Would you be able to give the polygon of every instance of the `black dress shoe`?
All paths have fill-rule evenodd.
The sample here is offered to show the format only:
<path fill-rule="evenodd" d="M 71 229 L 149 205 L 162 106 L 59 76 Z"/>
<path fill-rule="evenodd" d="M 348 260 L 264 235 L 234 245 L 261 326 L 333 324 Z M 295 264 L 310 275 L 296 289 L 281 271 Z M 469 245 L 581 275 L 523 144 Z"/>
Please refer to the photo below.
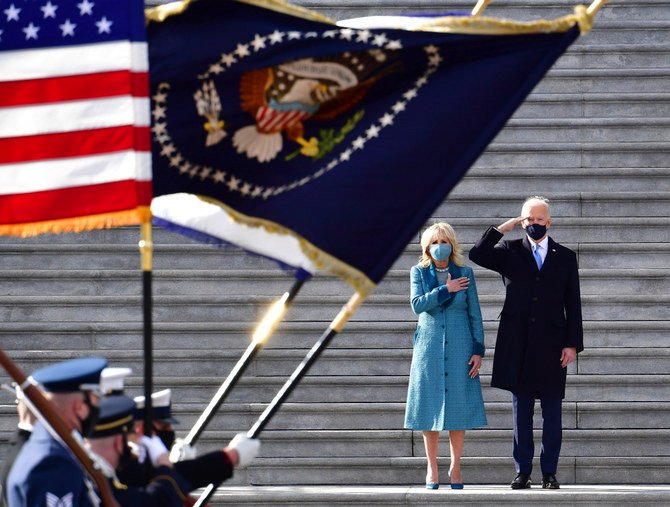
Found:
<path fill-rule="evenodd" d="M 560 485 L 557 480 L 554 474 L 543 474 L 542 479 L 542 488 L 545 489 L 560 489 Z"/>
<path fill-rule="evenodd" d="M 511 484 L 511 489 L 528 489 L 531 487 L 531 483 L 530 474 L 518 473 L 514 479 Z"/>

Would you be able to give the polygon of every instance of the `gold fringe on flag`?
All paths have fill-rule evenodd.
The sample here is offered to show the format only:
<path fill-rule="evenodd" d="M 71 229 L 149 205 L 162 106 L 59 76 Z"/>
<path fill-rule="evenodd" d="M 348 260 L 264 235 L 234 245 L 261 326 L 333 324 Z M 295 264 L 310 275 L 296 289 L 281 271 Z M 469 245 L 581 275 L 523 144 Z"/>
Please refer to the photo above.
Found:
<path fill-rule="evenodd" d="M 49 233 L 75 233 L 97 229 L 137 225 L 151 222 L 151 212 L 148 206 L 140 206 L 134 209 L 115 212 L 38 222 L 14 224 L 0 224 L 0 236 L 12 236 L 29 237 Z"/>
<path fill-rule="evenodd" d="M 577 23 L 583 36 L 591 29 L 595 14 L 608 0 L 595 0 L 588 8 L 582 5 L 577 5 L 574 9 L 574 14 L 548 20 L 543 19 L 525 22 L 479 16 L 492 0 L 479 0 L 472 12 L 472 16 L 447 16 L 435 18 L 415 28 L 414 31 L 430 31 L 446 33 L 458 33 L 484 35 L 511 35 L 562 32 L 568 31 Z M 239 2 L 253 5 L 303 18 L 335 25 L 335 21 L 314 11 L 288 3 L 283 0 L 235 0 Z M 184 12 L 194 0 L 184 0 L 161 5 L 144 11 L 147 22 L 160 22 L 171 16 Z"/>
<path fill-rule="evenodd" d="M 344 280 L 364 296 L 368 295 L 377 285 L 361 271 L 329 254 L 311 243 L 295 232 L 281 225 L 269 220 L 253 217 L 240 213 L 220 201 L 206 196 L 198 195 L 199 200 L 221 207 L 232 221 L 251 227 L 261 228 L 268 233 L 291 236 L 297 240 L 301 250 L 317 269 L 325 271 Z"/>

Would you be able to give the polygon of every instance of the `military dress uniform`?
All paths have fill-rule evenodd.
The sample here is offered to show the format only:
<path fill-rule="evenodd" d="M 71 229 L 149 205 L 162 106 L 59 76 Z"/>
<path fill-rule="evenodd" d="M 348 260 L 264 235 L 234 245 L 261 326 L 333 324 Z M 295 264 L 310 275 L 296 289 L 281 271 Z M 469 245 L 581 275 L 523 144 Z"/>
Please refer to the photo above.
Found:
<path fill-rule="evenodd" d="M 41 507 L 47 505 L 65 505 L 75 507 L 97 506 L 97 496 L 92 483 L 86 475 L 82 467 L 67 449 L 51 435 L 41 423 L 37 422 L 30 437 L 20 451 L 8 476 L 7 493 L 8 502 L 11 507 Z M 95 389 L 98 384 L 101 371 L 108 365 L 104 358 L 82 358 L 68 361 L 36 370 L 31 377 L 47 391 L 55 393 L 67 393 Z"/>
<path fill-rule="evenodd" d="M 210 484 L 219 484 L 233 476 L 234 466 L 223 450 L 217 450 L 194 458 L 176 462 L 173 466 L 175 471 L 188 480 L 194 489 L 208 486 Z M 152 418 L 173 432 L 172 425 L 180 423 L 172 415 L 171 392 L 170 388 L 152 394 Z M 126 484 L 144 485 L 155 471 L 149 459 L 141 463 L 137 461 L 128 464 L 121 469 L 117 470 L 118 475 Z M 139 396 L 134 398 L 136 409 L 134 416 L 136 421 L 142 420 L 145 403 L 145 396 Z M 167 448 L 172 447 L 164 440 Z M 159 432 L 157 436 L 163 436 Z"/>
<path fill-rule="evenodd" d="M 162 466 L 151 469 L 149 476 L 144 476 L 139 480 L 131 475 L 128 479 L 136 479 L 126 483 L 113 472 L 111 465 L 107 463 L 105 468 L 112 472 L 108 477 L 113 495 L 122 507 L 181 507 L 188 501 L 187 495 L 190 490 L 194 489 L 186 479 L 170 467 Z M 112 395 L 102 398 L 100 405 L 100 413 L 98 421 L 90 437 L 90 441 L 115 435 L 126 435 L 133 430 L 133 416 L 136 406 L 132 399 L 124 395 Z"/>
<path fill-rule="evenodd" d="M 7 494 L 6 492 L 8 475 L 15 460 L 23 446 L 27 441 L 32 433 L 32 426 L 30 430 L 19 427 L 13 436 L 9 440 L 7 449 L 1 465 L 0 466 L 0 504 L 3 507 L 7 507 Z"/>

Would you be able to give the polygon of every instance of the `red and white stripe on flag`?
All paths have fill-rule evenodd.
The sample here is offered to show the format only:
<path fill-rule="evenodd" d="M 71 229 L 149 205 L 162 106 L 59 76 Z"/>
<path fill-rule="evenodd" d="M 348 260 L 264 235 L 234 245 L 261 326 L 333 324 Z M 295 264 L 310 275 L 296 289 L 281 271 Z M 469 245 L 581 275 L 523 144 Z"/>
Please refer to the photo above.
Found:
<path fill-rule="evenodd" d="M 150 220 L 151 185 L 150 122 L 148 91 L 148 58 L 146 41 L 109 40 L 58 46 L 3 50 L 0 43 L 0 198 L 0 235 L 26 236 L 49 232 L 64 232 L 136 224 Z"/>

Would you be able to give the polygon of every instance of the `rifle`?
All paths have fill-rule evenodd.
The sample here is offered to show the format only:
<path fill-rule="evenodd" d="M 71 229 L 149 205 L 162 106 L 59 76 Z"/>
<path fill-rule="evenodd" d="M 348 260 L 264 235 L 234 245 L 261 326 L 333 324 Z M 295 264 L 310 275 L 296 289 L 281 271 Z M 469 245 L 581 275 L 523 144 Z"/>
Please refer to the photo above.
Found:
<path fill-rule="evenodd" d="M 0 348 L 0 363 L 10 376 L 21 388 L 25 396 L 40 413 L 57 435 L 83 467 L 86 473 L 91 477 L 97 488 L 104 507 L 120 507 L 113 496 L 109 483 L 102 473 L 95 468 L 87 453 L 73 437 L 68 428 L 57 412 L 51 401 L 44 396 L 37 386 L 30 383 L 25 375 Z"/>

